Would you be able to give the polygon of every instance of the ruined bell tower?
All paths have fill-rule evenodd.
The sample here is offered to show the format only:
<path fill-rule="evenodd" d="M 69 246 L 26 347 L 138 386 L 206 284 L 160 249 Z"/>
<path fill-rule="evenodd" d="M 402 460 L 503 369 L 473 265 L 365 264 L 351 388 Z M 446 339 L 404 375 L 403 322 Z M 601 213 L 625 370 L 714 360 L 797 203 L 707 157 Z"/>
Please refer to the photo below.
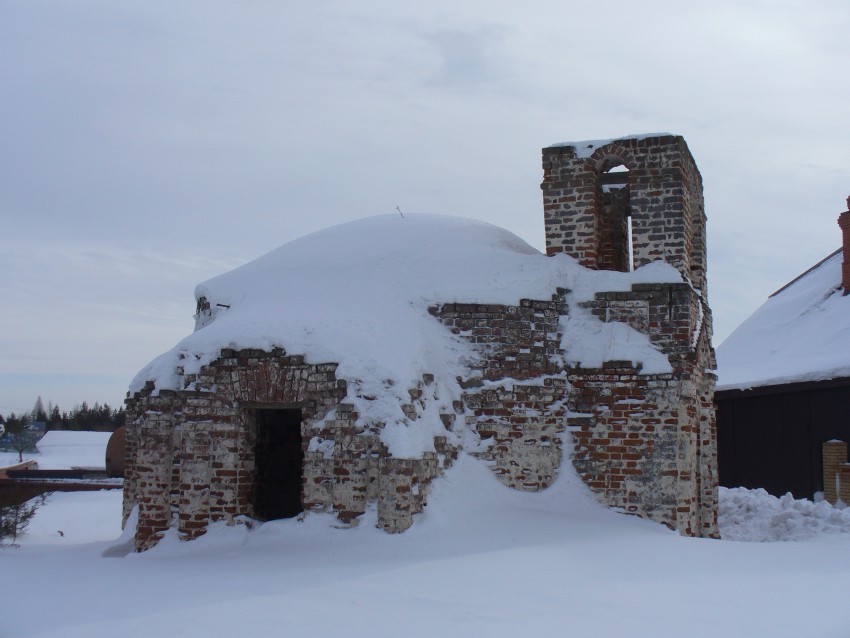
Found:
<path fill-rule="evenodd" d="M 602 322 L 625 324 L 647 336 L 654 347 L 668 356 L 673 371 L 668 374 L 648 374 L 638 365 L 633 369 L 619 361 L 604 362 L 601 370 L 575 366 L 568 371 L 573 391 L 569 406 L 577 415 L 567 421 L 575 443 L 573 466 L 600 502 L 668 524 L 689 535 L 717 536 L 716 420 L 714 406 L 715 360 L 712 342 L 712 315 L 707 299 L 706 272 L 706 224 L 701 175 L 683 137 L 662 133 L 558 144 L 542 149 L 544 222 L 548 254 L 565 253 L 589 269 L 627 272 L 660 259 L 676 268 L 683 277 L 683 283 L 634 283 L 629 291 L 597 292 L 593 299 L 578 304 Z M 626 410 L 623 402 L 639 409 Z"/>
<path fill-rule="evenodd" d="M 574 257 L 584 266 L 593 269 L 628 271 L 656 260 L 662 260 L 676 267 L 691 284 L 706 296 L 706 266 L 705 217 L 701 175 L 683 137 L 664 133 L 609 140 L 599 140 L 558 144 L 542 149 L 544 178 L 542 183 L 547 254 L 562 252 Z"/>

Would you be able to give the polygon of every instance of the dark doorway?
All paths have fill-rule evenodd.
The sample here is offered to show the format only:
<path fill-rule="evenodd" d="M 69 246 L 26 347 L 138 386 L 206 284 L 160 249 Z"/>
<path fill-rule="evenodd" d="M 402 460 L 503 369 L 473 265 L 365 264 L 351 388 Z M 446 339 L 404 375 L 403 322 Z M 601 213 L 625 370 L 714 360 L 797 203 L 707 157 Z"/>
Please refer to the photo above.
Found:
<path fill-rule="evenodd" d="M 254 501 L 254 516 L 260 520 L 268 520 L 292 517 L 303 511 L 301 500 L 303 473 L 303 454 L 301 432 L 301 409 L 256 409 L 255 414 L 257 433 L 257 443 L 255 451 L 256 467 L 256 481 Z"/>

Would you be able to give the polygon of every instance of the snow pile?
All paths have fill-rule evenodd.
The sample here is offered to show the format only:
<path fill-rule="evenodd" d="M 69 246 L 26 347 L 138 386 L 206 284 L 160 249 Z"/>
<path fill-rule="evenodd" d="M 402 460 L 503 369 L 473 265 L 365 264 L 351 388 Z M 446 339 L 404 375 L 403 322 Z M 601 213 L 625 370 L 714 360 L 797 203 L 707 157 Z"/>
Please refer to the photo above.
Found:
<path fill-rule="evenodd" d="M 624 360 L 644 363 L 640 371 L 644 374 L 663 374 L 672 372 L 672 367 L 666 357 L 647 357 L 645 353 L 654 351 L 648 336 L 636 331 L 623 322 L 601 322 L 589 312 L 577 307 L 570 315 L 561 319 L 561 326 L 563 333 L 562 345 L 570 360 L 581 362 L 584 367 L 593 368 L 601 368 L 604 362 L 614 360 Z"/>
<path fill-rule="evenodd" d="M 850 296 L 845 296 L 840 292 L 842 254 L 838 251 L 784 289 L 770 298 L 717 348 L 718 374 L 718 390 L 737 389 L 794 382 L 825 380 L 850 375 L 850 353 L 847 348 L 850 338 Z"/>
<path fill-rule="evenodd" d="M 385 422 L 390 430 L 407 422 L 399 406 L 409 401 L 408 389 L 416 387 L 425 372 L 436 376 L 434 418 L 417 420 L 425 441 L 442 432 L 438 412 L 449 408 L 461 391 L 455 379 L 474 368 L 478 355 L 470 344 L 441 325 L 428 311 L 430 305 L 456 302 L 516 305 L 524 298 L 549 300 L 559 287 L 571 289 L 568 301 L 577 324 L 567 324 L 566 361 L 598 366 L 603 358 L 642 362 L 645 373 L 671 371 L 667 358 L 638 333 L 626 325 L 608 326 L 579 309 L 576 303 L 591 299 L 597 291 L 629 291 L 633 283 L 683 281 L 674 267 L 657 261 L 631 273 L 588 271 L 567 255 L 545 256 L 509 231 L 475 220 L 432 215 L 384 215 L 347 223 L 297 239 L 243 266 L 199 285 L 194 295 L 209 302 L 209 311 L 198 315 L 195 332 L 142 370 L 131 384 L 131 392 L 139 391 L 147 380 L 154 380 L 157 390 L 181 388 L 178 366 L 188 375 L 215 359 L 223 347 L 269 349 L 280 347 L 293 354 L 306 354 L 310 363 L 338 362 L 337 375 L 349 381 L 348 401 L 354 403 L 364 420 Z M 377 396 L 376 400 L 358 403 L 357 396 Z M 417 451 L 398 452 L 405 457 Z"/>
<path fill-rule="evenodd" d="M 754 541 L 758 542 L 773 541 L 796 541 L 809 539 L 824 533 L 850 533 L 850 509 L 839 509 L 824 501 L 815 503 L 805 499 L 796 499 L 789 493 L 780 498 L 770 495 L 764 489 L 721 488 L 719 494 L 719 526 L 723 540 Z"/>

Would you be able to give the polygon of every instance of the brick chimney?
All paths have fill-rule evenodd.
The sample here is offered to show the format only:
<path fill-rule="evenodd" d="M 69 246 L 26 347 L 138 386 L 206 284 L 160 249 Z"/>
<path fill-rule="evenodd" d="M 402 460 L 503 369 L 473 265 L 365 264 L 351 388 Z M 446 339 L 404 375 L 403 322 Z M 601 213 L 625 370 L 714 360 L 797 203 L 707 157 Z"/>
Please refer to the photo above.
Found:
<path fill-rule="evenodd" d="M 843 239 L 843 243 L 842 286 L 844 290 L 844 295 L 850 294 L 850 196 L 847 200 L 848 210 L 839 214 L 838 223 L 842 231 Z"/>

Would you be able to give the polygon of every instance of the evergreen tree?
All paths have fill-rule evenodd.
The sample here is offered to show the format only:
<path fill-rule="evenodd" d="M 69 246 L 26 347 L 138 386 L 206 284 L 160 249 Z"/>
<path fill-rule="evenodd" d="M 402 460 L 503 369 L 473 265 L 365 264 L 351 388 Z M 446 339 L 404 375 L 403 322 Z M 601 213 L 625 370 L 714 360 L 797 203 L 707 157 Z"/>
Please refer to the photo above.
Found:
<path fill-rule="evenodd" d="M 47 415 L 42 401 L 41 396 L 38 396 L 32 411 L 32 422 L 41 422 L 43 423 L 47 421 Z"/>
<path fill-rule="evenodd" d="M 58 430 L 67 429 L 63 427 L 63 418 L 59 410 L 59 406 L 53 406 L 51 411 L 47 420 L 47 430 Z"/>
<path fill-rule="evenodd" d="M 46 423 L 46 430 L 103 431 L 112 431 L 125 424 L 126 416 L 123 406 L 115 410 L 107 403 L 101 404 L 97 401 L 91 406 L 85 401 L 77 405 L 70 412 L 62 412 L 58 405 L 48 402 L 49 410 L 45 411 L 41 397 L 38 398 L 32 410 L 18 417 L 12 412 L 5 420 L 10 425 L 6 425 L 6 431 L 10 432 L 14 430 L 18 432 L 29 423 L 36 422 Z M 0 429 L 4 422 L 3 416 L 0 414 Z"/>
<path fill-rule="evenodd" d="M 14 545 L 18 537 L 24 533 L 28 525 L 35 514 L 38 507 L 44 503 L 47 495 L 43 495 L 25 503 L 12 505 L 0 505 L 0 546 L 7 543 Z"/>

